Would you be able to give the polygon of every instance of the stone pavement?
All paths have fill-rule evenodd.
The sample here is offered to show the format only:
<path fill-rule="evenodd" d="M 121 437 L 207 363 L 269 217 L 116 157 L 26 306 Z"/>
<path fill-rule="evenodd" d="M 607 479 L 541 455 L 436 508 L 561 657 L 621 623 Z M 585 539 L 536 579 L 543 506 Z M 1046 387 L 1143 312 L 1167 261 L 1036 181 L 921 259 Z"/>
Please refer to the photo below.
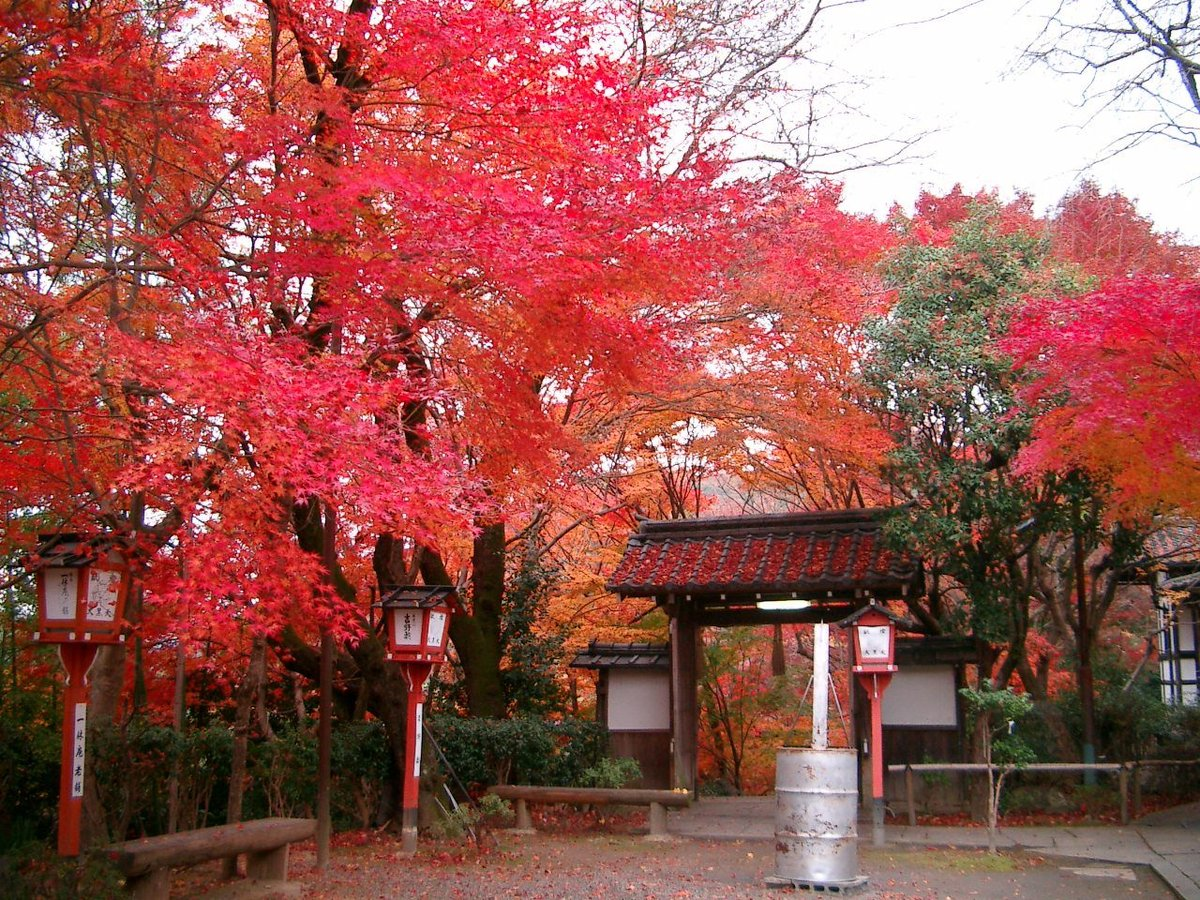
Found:
<path fill-rule="evenodd" d="M 999 828 L 997 844 L 1000 849 L 1024 849 L 1055 856 L 1151 866 L 1182 900 L 1200 900 L 1200 804 L 1189 804 L 1148 816 L 1128 826 L 1048 827 Z M 706 797 L 686 809 L 672 810 L 668 817 L 668 832 L 679 837 L 710 839 L 772 840 L 774 836 L 775 797 Z M 929 847 L 987 848 L 987 831 L 981 827 L 934 827 L 889 825 L 885 831 L 888 843 Z M 870 822 L 858 823 L 859 841 L 865 845 L 872 840 Z"/>

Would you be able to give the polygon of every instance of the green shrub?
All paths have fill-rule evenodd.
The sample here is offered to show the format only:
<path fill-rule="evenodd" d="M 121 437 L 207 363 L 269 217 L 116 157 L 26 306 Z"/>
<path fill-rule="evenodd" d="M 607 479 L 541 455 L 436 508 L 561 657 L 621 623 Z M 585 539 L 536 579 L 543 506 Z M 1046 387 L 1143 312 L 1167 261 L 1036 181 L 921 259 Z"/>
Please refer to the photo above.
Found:
<path fill-rule="evenodd" d="M 318 748 L 315 736 L 296 727 L 277 731 L 273 740 L 260 740 L 251 744 L 248 763 L 252 784 L 245 799 L 245 818 L 265 816 L 305 817 L 313 815 L 315 810 L 318 769 Z"/>
<path fill-rule="evenodd" d="M 168 822 L 167 777 L 183 751 L 186 740 L 171 728 L 153 725 L 141 718 L 132 720 L 124 730 L 104 726 L 93 728 L 88 739 L 89 761 L 107 819 L 108 832 L 118 841 L 132 835 L 155 834 L 166 831 Z"/>
<path fill-rule="evenodd" d="M 100 796 L 109 836 L 116 840 L 163 833 L 167 830 L 171 775 L 178 772 L 178 830 L 188 830 L 226 822 L 233 731 L 226 723 L 186 728 L 180 733 L 138 717 L 122 728 L 98 727 L 88 733 L 88 765 Z M 49 703 L 49 693 L 13 692 L 0 698 L 0 850 L 54 838 L 58 798 L 62 714 Z M 297 728 L 281 728 L 274 740 L 251 740 L 247 763 L 248 783 L 243 805 L 243 819 L 272 815 L 308 815 L 315 806 L 317 755 L 316 736 Z M 335 828 L 365 827 L 375 818 L 390 776 L 390 751 L 382 722 L 336 722 L 333 729 L 331 806 Z"/>
<path fill-rule="evenodd" d="M 1163 703 L 1160 684 L 1156 678 L 1144 676 L 1126 689 L 1129 673 L 1113 653 L 1098 649 L 1094 664 L 1096 692 L 1095 715 L 1098 758 L 1110 761 L 1131 761 L 1172 755 L 1166 749 L 1172 742 L 1175 708 Z M 1067 691 L 1055 700 L 1056 704 L 1076 746 L 1082 743 L 1082 715 L 1078 691 Z"/>
<path fill-rule="evenodd" d="M 520 569 L 507 579 L 504 595 L 501 641 L 504 658 L 501 674 L 501 683 L 508 711 L 520 716 L 536 717 L 562 709 L 565 704 L 564 691 L 558 675 L 563 662 L 566 632 L 561 626 L 548 633 L 537 626 L 548 621 L 550 597 L 561 577 L 560 570 L 544 564 L 544 557 L 523 557 Z"/>
<path fill-rule="evenodd" d="M 31 843 L 12 850 L 0 860 L 0 877 L 4 885 L 4 896 L 13 900 L 75 900 L 79 898 L 121 897 L 123 893 L 123 877 L 103 854 L 87 854 L 77 858 L 59 857 L 52 847 L 42 843 Z"/>
<path fill-rule="evenodd" d="M 701 781 L 698 785 L 697 790 L 698 795 L 702 797 L 719 797 L 738 796 L 739 792 L 725 780 L 720 778 L 714 778 Z"/>
<path fill-rule="evenodd" d="M 435 829 L 440 836 L 452 839 L 460 839 L 472 831 L 478 840 L 482 832 L 497 823 L 505 823 L 514 819 L 514 813 L 510 802 L 491 793 L 482 795 L 477 803 L 462 803 L 439 821 Z"/>
<path fill-rule="evenodd" d="M 45 697 L 32 693 L 14 691 L 5 696 L 0 711 L 0 850 L 30 841 L 50 839 L 54 834 L 59 786 L 60 746 L 60 714 L 50 708 Z"/>
<path fill-rule="evenodd" d="M 1079 784 L 1079 773 L 1066 773 L 1059 775 L 1040 772 L 1036 773 L 1014 773 L 1011 786 L 1006 790 L 1002 802 L 1002 813 L 1037 813 L 1060 814 L 1075 813 L 1086 809 L 1091 815 L 1100 810 L 1115 810 L 1119 808 L 1119 798 L 1116 786 L 1111 780 L 1090 786 Z"/>
<path fill-rule="evenodd" d="M 947 787 L 951 782 L 951 777 L 949 773 L 944 771 L 921 771 L 920 776 L 924 784 L 930 787 Z M 923 753 L 921 763 L 926 764 L 936 763 L 940 761 L 934 759 L 928 752 Z"/>
<path fill-rule="evenodd" d="M 331 798 L 331 811 L 335 828 L 343 829 L 368 827 L 375 823 L 382 799 L 390 778 L 391 754 L 386 729 L 381 721 L 357 721 L 345 723 L 334 729 L 332 737 L 331 762 L 334 783 Z"/>
<path fill-rule="evenodd" d="M 584 772 L 603 758 L 607 737 L 605 729 L 596 723 L 572 719 L 555 722 L 532 718 L 490 719 L 443 716 L 429 721 L 433 733 L 459 780 L 466 785 L 483 786 L 498 783 L 516 783 L 542 785 L 578 785 L 583 783 Z"/>
<path fill-rule="evenodd" d="M 639 763 L 635 759 L 627 757 L 614 758 L 604 757 L 583 772 L 581 780 L 583 786 L 603 788 L 621 788 L 640 779 L 642 774 Z"/>
<path fill-rule="evenodd" d="M 1164 730 L 1159 749 L 1160 758 L 1185 760 L 1200 759 L 1200 706 L 1175 706 L 1168 708 Z"/>
<path fill-rule="evenodd" d="M 550 763 L 547 784 L 560 785 L 583 785 L 583 773 L 607 756 L 608 732 L 603 725 L 592 720 L 567 718 L 548 725 L 556 743 L 556 752 Z"/>
<path fill-rule="evenodd" d="M 202 728 L 185 728 L 180 737 L 180 747 L 178 759 L 179 781 L 179 831 L 221 824 L 226 821 L 229 776 L 232 756 L 233 735 L 231 729 L 222 725 L 210 725 Z M 168 778 L 171 772 L 163 771 L 162 778 Z"/>

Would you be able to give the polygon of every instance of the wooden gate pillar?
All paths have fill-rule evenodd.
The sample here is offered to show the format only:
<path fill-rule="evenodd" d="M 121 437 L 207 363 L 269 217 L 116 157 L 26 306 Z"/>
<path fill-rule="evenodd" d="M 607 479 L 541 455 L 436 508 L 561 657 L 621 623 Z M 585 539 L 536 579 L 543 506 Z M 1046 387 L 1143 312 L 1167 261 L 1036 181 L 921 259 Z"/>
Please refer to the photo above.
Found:
<path fill-rule="evenodd" d="M 698 726 L 698 630 L 695 619 L 694 605 L 688 599 L 669 603 L 669 607 L 674 609 L 670 622 L 671 653 L 672 741 L 672 787 L 686 789 L 695 794 L 696 788 Z"/>

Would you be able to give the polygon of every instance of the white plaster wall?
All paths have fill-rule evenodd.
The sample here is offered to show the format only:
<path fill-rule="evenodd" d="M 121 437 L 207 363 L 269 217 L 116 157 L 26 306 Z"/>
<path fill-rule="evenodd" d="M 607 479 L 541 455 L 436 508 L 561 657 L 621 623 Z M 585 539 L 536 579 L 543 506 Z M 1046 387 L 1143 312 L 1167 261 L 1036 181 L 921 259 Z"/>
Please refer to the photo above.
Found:
<path fill-rule="evenodd" d="M 888 726 L 957 727 L 957 698 L 953 666 L 901 666 L 883 695 L 882 714 L 883 724 Z"/>
<path fill-rule="evenodd" d="M 609 674 L 608 697 L 608 728 L 612 731 L 635 731 L 666 730 L 670 729 L 670 683 L 669 672 L 661 670 L 642 671 L 613 669 Z"/>

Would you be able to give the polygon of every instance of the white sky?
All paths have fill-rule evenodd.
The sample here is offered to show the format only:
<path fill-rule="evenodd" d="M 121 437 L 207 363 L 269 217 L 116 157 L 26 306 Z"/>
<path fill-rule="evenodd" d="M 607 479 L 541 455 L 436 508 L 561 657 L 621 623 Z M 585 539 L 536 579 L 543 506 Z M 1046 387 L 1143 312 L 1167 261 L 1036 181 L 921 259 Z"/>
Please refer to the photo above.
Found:
<path fill-rule="evenodd" d="M 959 182 L 967 192 L 997 188 L 1005 198 L 1020 190 L 1033 194 L 1038 212 L 1045 212 L 1086 175 L 1105 189 L 1122 191 L 1162 231 L 1176 231 L 1188 242 L 1200 243 L 1200 219 L 1195 215 L 1200 194 L 1200 151 L 1160 137 L 1105 161 L 1109 143 L 1132 129 L 1128 116 L 1082 108 L 1085 78 L 1056 75 L 1043 66 L 1024 64 L 1021 53 L 1041 29 L 1040 13 L 1057 4 L 1033 0 L 874 0 L 829 11 L 819 53 L 850 76 L 870 82 L 856 103 L 884 131 L 934 131 L 915 150 L 922 158 L 905 164 L 844 174 L 846 209 L 883 214 L 896 201 L 909 210 L 921 188 L 943 193 Z M 948 10 L 958 10 L 937 21 L 927 21 Z"/>

